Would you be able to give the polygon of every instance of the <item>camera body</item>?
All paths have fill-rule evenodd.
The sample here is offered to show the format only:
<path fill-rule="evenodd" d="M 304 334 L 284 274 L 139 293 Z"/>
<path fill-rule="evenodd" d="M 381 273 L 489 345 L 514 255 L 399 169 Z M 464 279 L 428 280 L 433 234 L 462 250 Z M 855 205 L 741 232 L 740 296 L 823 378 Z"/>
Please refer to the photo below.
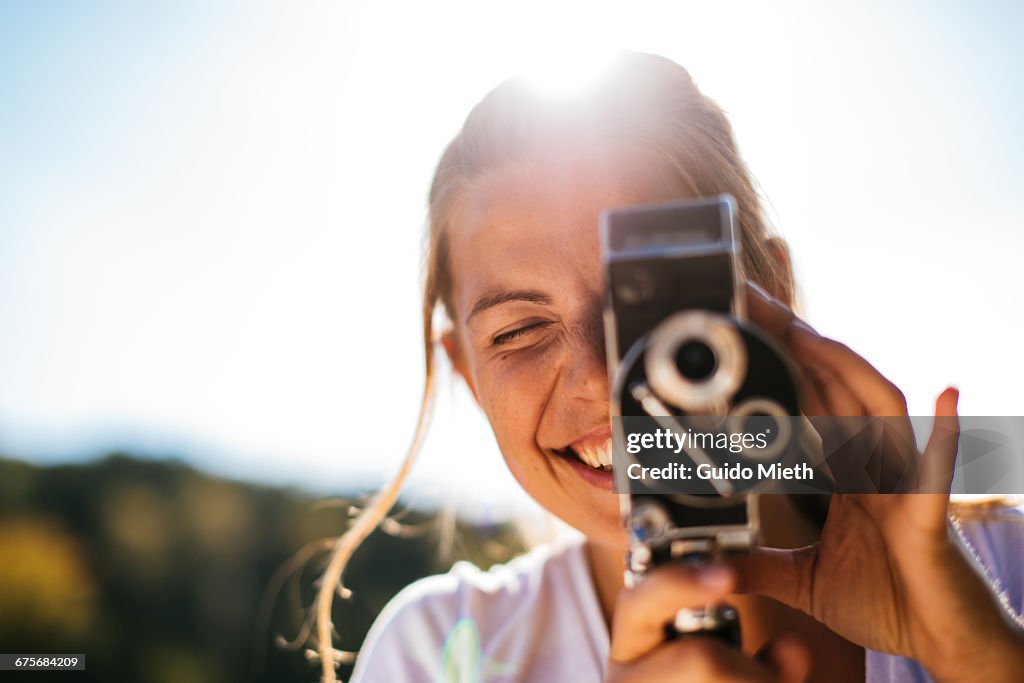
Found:
<path fill-rule="evenodd" d="M 745 552 L 758 542 L 758 487 L 746 488 L 714 479 L 690 482 L 684 492 L 640 486 L 627 477 L 627 466 L 639 462 L 625 447 L 632 434 L 651 423 L 681 436 L 695 428 L 712 434 L 748 429 L 750 421 L 768 421 L 776 430 L 771 448 L 723 452 L 710 448 L 683 448 L 679 462 L 717 466 L 790 459 L 796 437 L 791 416 L 799 416 L 799 397 L 792 365 L 775 344 L 747 321 L 740 241 L 737 231 L 735 202 L 729 195 L 711 198 L 608 210 L 601 217 L 602 254 L 605 279 L 604 318 L 614 440 L 613 457 L 617 491 L 621 493 L 622 513 L 630 538 L 627 578 L 635 582 L 656 565 L 676 561 L 705 563 L 724 553 Z M 728 607 L 709 611 L 682 611 L 676 621 L 676 631 L 703 632 L 733 628 Z"/>

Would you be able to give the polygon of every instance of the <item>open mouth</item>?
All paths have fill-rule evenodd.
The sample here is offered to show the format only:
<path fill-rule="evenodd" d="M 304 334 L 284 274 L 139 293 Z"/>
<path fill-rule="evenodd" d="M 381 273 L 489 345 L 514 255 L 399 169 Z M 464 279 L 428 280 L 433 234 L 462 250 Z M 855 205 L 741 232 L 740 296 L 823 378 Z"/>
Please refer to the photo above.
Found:
<path fill-rule="evenodd" d="M 611 452 L 612 443 L 610 438 L 597 443 L 577 443 L 555 451 L 558 456 L 581 463 L 595 470 L 603 472 L 609 472 L 613 471 Z"/>

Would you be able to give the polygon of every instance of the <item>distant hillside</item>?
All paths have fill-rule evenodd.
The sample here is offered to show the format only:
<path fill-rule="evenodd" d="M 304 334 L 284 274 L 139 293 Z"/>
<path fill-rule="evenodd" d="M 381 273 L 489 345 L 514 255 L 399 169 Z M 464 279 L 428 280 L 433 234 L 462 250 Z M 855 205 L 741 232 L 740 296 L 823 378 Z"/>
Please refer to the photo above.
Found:
<path fill-rule="evenodd" d="M 86 653 L 87 670 L 73 675 L 76 681 L 136 680 L 142 683 L 246 681 L 314 681 L 318 673 L 299 651 L 284 650 L 274 644 L 275 635 L 296 635 L 319 568 L 315 557 L 268 602 L 269 623 L 260 618 L 260 603 L 276 570 L 307 543 L 340 533 L 351 501 L 317 501 L 300 491 L 255 486 L 214 478 L 178 462 L 157 462 L 116 454 L 94 463 L 43 467 L 0 458 L 0 653 Z M 446 570 L 453 560 L 466 558 L 485 566 L 517 554 L 521 547 L 511 527 L 475 529 L 459 523 L 448 554 L 439 546 L 440 519 L 407 510 L 398 525 L 389 525 L 402 538 L 378 532 L 368 540 L 354 560 L 344 582 L 354 593 L 347 601 L 338 600 L 334 621 L 342 632 L 341 648 L 357 649 L 375 615 L 394 593 L 416 578 Z"/>

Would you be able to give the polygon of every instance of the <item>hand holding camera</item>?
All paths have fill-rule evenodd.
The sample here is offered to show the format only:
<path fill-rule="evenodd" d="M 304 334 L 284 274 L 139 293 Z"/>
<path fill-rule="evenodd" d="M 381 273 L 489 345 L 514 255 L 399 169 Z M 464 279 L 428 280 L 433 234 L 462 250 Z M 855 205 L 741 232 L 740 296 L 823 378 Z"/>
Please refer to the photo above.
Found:
<path fill-rule="evenodd" d="M 819 543 L 797 550 L 756 549 L 749 557 L 735 558 L 740 591 L 764 594 L 806 612 L 843 637 L 867 648 L 908 656 L 922 663 L 937 681 L 1016 681 L 1024 667 L 1024 639 L 1011 617 L 957 545 L 947 522 L 949 493 L 910 493 L 902 494 L 845 494 L 832 496 L 828 518 Z M 894 421 L 908 417 L 903 393 L 866 361 L 843 344 L 819 335 L 783 304 L 759 288 L 748 284 L 746 297 L 751 317 L 796 359 L 803 395 L 803 411 L 810 416 L 878 416 Z M 934 429 L 920 458 L 923 470 L 944 477 L 947 492 L 958 447 L 957 390 L 948 387 L 936 400 Z M 926 490 L 938 490 L 942 483 L 934 481 Z"/>
<path fill-rule="evenodd" d="M 721 570 L 723 561 L 737 570 L 737 591 L 764 594 L 810 615 L 847 640 L 866 648 L 912 657 L 941 681 L 1014 680 L 1024 668 L 1024 636 L 951 537 L 947 521 L 948 493 L 958 446 L 957 391 L 948 388 L 937 398 L 934 429 L 923 453 L 916 452 L 903 393 L 848 347 L 819 335 L 786 306 L 743 277 L 731 198 L 718 199 L 624 209 L 605 213 L 602 230 L 606 275 L 605 324 L 617 458 L 624 451 L 634 416 L 653 421 L 661 428 L 683 432 L 692 419 L 727 430 L 730 415 L 784 421 L 789 417 L 884 417 L 911 447 L 925 484 L 922 493 L 833 495 L 819 543 L 795 551 L 759 549 L 758 489 L 739 492 L 716 485 L 696 495 L 632 487 L 617 459 L 616 478 L 630 540 L 626 590 L 613 631 L 613 663 L 645 659 L 653 669 L 685 652 L 723 675 L 709 680 L 801 680 L 800 667 L 738 671 L 755 662 L 735 660 L 721 640 L 739 642 L 735 612 L 720 605 L 732 588 L 729 577 L 714 589 L 698 579 Z M 819 435 L 827 441 L 841 422 L 831 419 L 820 422 Z M 722 455 L 699 449 L 686 456 L 718 463 Z M 673 639 L 679 635 L 716 635 L 720 640 L 705 638 Z"/>
<path fill-rule="evenodd" d="M 736 573 L 725 566 L 695 568 L 676 564 L 659 567 L 651 571 L 644 581 L 620 593 L 616 606 L 612 628 L 610 665 L 606 683 L 672 682 L 804 683 L 810 671 L 810 655 L 805 645 L 795 637 L 785 636 L 769 642 L 752 658 L 737 649 L 715 638 L 687 638 L 664 641 L 664 624 L 673 620 L 680 606 L 696 608 L 719 601 L 736 588 Z"/>

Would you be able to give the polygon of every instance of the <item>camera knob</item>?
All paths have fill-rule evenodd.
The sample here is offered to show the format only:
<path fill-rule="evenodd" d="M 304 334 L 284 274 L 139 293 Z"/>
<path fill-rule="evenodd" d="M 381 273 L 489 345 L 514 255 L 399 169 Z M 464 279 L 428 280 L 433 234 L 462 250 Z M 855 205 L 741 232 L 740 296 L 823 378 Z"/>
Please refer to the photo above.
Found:
<path fill-rule="evenodd" d="M 662 536 L 670 526 L 670 518 L 661 506 L 653 502 L 645 502 L 635 505 L 632 509 L 630 515 L 630 529 L 635 539 L 642 542 Z"/>

